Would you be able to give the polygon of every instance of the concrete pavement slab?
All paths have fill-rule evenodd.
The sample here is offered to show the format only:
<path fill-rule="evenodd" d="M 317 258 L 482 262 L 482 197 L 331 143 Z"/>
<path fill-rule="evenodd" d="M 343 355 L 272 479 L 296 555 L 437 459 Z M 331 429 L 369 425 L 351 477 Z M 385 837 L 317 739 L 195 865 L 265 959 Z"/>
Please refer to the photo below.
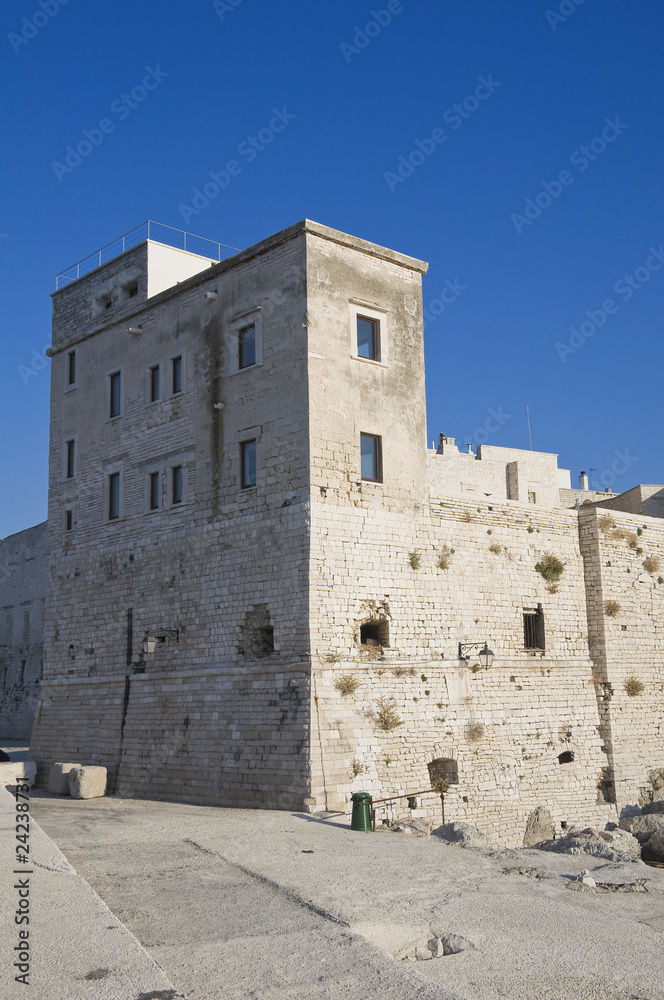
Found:
<path fill-rule="evenodd" d="M 31 813 L 20 811 L 21 829 L 29 828 L 28 863 L 18 863 L 15 848 L 27 846 L 23 841 L 16 842 L 16 798 L 3 787 L 0 791 L 0 862 L 3 914 L 1 996 L 10 1000 L 28 997 L 32 1000 L 136 1000 L 147 995 L 172 1000 L 181 996 L 173 987 L 160 967 L 92 889 L 76 872 L 53 842 L 31 818 L 29 824 L 22 820 Z M 17 955 L 15 949 L 26 944 L 29 960 L 16 967 Z M 28 932 L 29 938 L 19 938 L 19 931 Z M 17 925 L 16 919 L 26 921 Z"/>
<path fill-rule="evenodd" d="M 530 849 L 492 853 L 453 847 L 433 838 L 351 832 L 347 817 L 322 818 L 279 812 L 222 809 L 111 798 L 77 802 L 36 796 L 35 811 L 73 863 L 163 967 L 172 983 L 191 1000 L 218 997 L 245 998 L 346 997 L 359 1000 L 381 997 L 474 1000 L 662 1000 L 662 930 L 664 922 L 664 872 L 636 862 L 621 865 Z M 390 956 L 423 932 L 459 936 L 471 944 L 467 951 L 417 963 L 397 962 Z M 586 867 L 598 885 L 592 890 L 575 879 Z"/>

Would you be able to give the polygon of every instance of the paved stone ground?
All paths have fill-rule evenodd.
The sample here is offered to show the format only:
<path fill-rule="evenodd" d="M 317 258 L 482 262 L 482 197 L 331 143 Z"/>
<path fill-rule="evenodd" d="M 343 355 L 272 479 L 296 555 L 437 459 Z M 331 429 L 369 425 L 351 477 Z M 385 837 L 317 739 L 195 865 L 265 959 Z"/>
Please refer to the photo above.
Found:
<path fill-rule="evenodd" d="M 531 850 L 485 853 L 396 833 L 371 834 L 350 832 L 347 817 L 316 818 L 300 814 L 207 808 L 172 803 L 111 798 L 79 801 L 34 793 L 33 816 L 135 940 L 134 953 L 152 961 L 137 985 L 121 979 L 122 965 L 97 957 L 85 925 L 63 897 L 63 922 L 70 939 L 59 958 L 87 951 L 89 969 L 107 968 L 106 978 L 81 990 L 29 994 L 63 1000 L 112 996 L 114 1000 L 184 997 L 188 1000 L 311 1000 L 393 1000 L 663 1000 L 664 872 L 636 862 L 622 865 Z M 394 960 L 389 954 L 427 934 L 458 934 L 473 946 L 458 954 L 411 964 Z M 599 888 L 582 888 L 573 876 L 588 868 Z M 169 984 L 152 985 L 157 971 Z"/>

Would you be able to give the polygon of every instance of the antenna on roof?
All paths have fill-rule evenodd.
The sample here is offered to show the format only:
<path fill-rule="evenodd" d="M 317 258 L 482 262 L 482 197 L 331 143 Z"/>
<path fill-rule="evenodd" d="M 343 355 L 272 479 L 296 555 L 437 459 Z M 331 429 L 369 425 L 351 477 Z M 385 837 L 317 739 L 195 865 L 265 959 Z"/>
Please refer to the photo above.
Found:
<path fill-rule="evenodd" d="M 529 403 L 527 403 L 525 415 L 527 419 L 528 427 L 529 440 L 530 444 L 530 449 L 533 450 L 530 419 L 529 407 Z"/>

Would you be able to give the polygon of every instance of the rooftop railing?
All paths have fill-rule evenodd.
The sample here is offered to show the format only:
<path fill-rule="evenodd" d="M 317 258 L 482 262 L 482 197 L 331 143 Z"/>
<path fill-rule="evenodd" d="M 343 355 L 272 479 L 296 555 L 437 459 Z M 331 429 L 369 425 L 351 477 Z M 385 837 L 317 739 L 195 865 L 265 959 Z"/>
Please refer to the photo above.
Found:
<path fill-rule="evenodd" d="M 56 275 L 56 290 L 92 271 L 140 243 L 149 240 L 218 261 L 225 259 L 240 251 L 238 248 L 232 247 L 191 234 L 153 221 L 148 220 Z"/>

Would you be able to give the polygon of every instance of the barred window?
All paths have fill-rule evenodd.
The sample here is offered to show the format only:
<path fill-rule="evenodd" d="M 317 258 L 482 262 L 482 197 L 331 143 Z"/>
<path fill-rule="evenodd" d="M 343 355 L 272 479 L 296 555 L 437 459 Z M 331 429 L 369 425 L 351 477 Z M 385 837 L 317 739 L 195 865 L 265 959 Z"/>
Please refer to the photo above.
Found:
<path fill-rule="evenodd" d="M 545 650 L 544 616 L 541 604 L 535 609 L 526 609 L 523 614 L 524 634 L 524 647 L 528 650 Z"/>

